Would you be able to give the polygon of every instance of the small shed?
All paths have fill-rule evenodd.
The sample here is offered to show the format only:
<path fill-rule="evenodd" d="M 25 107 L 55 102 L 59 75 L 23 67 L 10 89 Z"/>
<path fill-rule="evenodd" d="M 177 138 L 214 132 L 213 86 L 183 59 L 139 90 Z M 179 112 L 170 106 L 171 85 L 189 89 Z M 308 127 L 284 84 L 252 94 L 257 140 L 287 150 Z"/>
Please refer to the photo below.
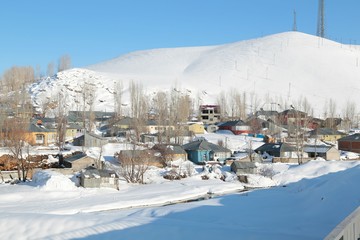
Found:
<path fill-rule="evenodd" d="M 82 170 L 80 174 L 80 184 L 82 187 L 89 188 L 113 188 L 119 190 L 119 177 L 116 173 L 116 172 L 112 170 L 98 169 L 92 166 L 89 166 Z"/>
<path fill-rule="evenodd" d="M 306 145 L 303 150 L 307 153 L 309 157 L 313 157 L 313 158 L 317 157 L 321 157 L 327 160 L 339 160 L 340 158 L 340 153 L 334 146 L 324 145 Z"/>
<path fill-rule="evenodd" d="M 292 157 L 292 153 L 297 151 L 296 150 L 295 147 L 288 145 L 290 144 L 284 143 L 265 143 L 265 144 L 261 146 L 254 150 L 256 153 L 261 154 L 267 153 L 268 154 L 271 156 L 276 157 L 286 158 L 290 158 Z"/>
<path fill-rule="evenodd" d="M 65 168 L 70 168 L 75 172 L 79 171 L 89 166 L 95 166 L 96 161 L 94 158 L 90 157 L 83 153 L 79 153 L 81 154 L 74 155 L 68 158 L 66 158 L 63 160 L 63 164 Z"/>
<path fill-rule="evenodd" d="M 237 176 L 245 174 L 256 174 L 257 172 L 257 167 L 255 163 L 253 162 L 248 162 L 236 161 L 232 161 L 234 162 L 230 165 L 231 171 L 235 172 Z"/>

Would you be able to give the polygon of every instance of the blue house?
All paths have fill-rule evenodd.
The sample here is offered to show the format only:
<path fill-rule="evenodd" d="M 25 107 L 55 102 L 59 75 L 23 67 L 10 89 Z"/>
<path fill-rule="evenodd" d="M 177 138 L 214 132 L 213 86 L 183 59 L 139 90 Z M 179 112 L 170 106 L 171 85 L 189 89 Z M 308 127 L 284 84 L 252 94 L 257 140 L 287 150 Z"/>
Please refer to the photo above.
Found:
<path fill-rule="evenodd" d="M 204 139 L 199 139 L 182 146 L 185 151 L 186 151 L 188 155 L 188 159 L 196 164 L 203 164 L 207 162 L 208 161 L 217 161 L 221 162 L 225 160 L 227 158 L 231 156 L 231 150 L 215 144 L 209 142 Z"/>

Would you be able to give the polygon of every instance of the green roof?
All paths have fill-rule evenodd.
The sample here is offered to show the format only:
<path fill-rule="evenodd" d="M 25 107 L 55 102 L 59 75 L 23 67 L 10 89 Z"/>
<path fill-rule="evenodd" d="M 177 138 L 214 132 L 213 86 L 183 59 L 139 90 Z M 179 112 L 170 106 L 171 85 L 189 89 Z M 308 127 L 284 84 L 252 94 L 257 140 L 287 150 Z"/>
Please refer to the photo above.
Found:
<path fill-rule="evenodd" d="M 310 132 L 311 137 L 312 136 L 319 135 L 345 135 L 345 134 L 336 130 L 329 128 L 317 128 L 319 129 L 315 129 Z"/>
<path fill-rule="evenodd" d="M 354 141 L 359 142 L 360 140 L 360 133 L 356 133 L 358 134 L 354 134 L 343 137 L 337 140 L 340 141 Z"/>
<path fill-rule="evenodd" d="M 200 139 L 195 141 L 194 141 L 187 144 L 183 145 L 183 147 L 185 150 L 192 151 L 207 150 L 217 152 L 230 152 L 232 151 L 226 148 L 209 142 L 204 139 Z"/>

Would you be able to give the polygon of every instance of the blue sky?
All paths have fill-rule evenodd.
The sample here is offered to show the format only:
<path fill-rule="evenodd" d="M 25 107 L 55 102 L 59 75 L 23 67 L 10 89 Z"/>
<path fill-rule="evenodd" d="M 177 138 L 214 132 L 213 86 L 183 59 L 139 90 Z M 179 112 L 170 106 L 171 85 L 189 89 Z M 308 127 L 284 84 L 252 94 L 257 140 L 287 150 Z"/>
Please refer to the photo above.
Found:
<path fill-rule="evenodd" d="M 292 30 L 293 21 L 293 10 L 296 9 L 298 31 L 315 35 L 316 31 L 318 4 L 318 0 L 102 0 L 61 0 L 56 1 L 42 0 L 6 0 L 0 2 L 0 74 L 12 66 L 39 66 L 45 74 L 48 63 L 53 62 L 56 66 L 59 57 L 65 54 L 71 55 L 73 67 L 82 67 L 111 59 L 132 51 L 156 48 L 213 45 L 239 41 Z M 328 38 L 345 43 L 360 44 L 360 17 L 358 13 L 360 6 L 360 0 L 325 0 L 326 6 L 326 33 Z"/>

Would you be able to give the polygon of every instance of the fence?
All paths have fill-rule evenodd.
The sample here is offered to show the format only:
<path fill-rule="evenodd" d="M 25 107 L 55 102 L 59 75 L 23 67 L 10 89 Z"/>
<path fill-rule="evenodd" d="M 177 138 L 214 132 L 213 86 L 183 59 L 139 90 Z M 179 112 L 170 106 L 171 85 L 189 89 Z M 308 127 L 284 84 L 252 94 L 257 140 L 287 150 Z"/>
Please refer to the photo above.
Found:
<path fill-rule="evenodd" d="M 329 233 L 324 240 L 359 240 L 360 238 L 360 207 L 359 207 L 347 217 Z"/>

